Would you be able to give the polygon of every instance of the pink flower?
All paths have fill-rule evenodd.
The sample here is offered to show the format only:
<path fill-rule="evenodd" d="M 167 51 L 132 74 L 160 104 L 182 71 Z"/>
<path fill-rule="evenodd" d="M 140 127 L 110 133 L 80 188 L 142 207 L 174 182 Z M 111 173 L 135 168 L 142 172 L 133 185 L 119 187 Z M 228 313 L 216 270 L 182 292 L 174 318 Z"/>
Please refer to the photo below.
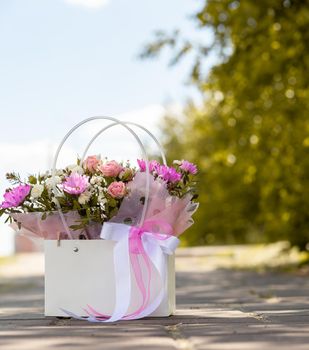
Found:
<path fill-rule="evenodd" d="M 181 174 L 178 173 L 175 168 L 166 166 L 164 165 L 160 165 L 156 167 L 156 171 L 158 175 L 159 176 L 164 180 L 170 182 L 176 182 L 181 180 Z"/>
<path fill-rule="evenodd" d="M 80 194 L 82 193 L 88 188 L 89 184 L 89 177 L 85 175 L 81 175 L 75 172 L 74 171 L 71 175 L 65 178 L 65 181 L 62 185 L 63 190 L 68 193 L 71 194 Z"/>
<path fill-rule="evenodd" d="M 5 209 L 13 207 L 16 207 L 22 203 L 30 192 L 32 186 L 28 185 L 19 185 L 4 194 L 4 199 L 5 199 L 0 206 L 1 208 Z"/>
<path fill-rule="evenodd" d="M 119 199 L 124 197 L 126 193 L 126 187 L 124 183 L 120 181 L 118 182 L 114 181 L 116 182 L 113 182 L 109 185 L 107 190 L 108 194 L 110 194 L 113 198 L 117 198 Z"/>
<path fill-rule="evenodd" d="M 141 159 L 137 159 L 137 162 L 141 172 L 144 172 L 146 169 L 146 164 L 145 160 Z"/>
<path fill-rule="evenodd" d="M 92 156 L 88 156 L 83 163 L 84 168 L 91 172 L 95 172 L 96 171 L 99 164 L 100 164 L 100 160 L 97 156 L 93 155 Z"/>
<path fill-rule="evenodd" d="M 197 172 L 197 166 L 195 164 L 188 162 L 190 161 L 184 160 L 181 162 L 180 169 L 181 169 L 187 172 L 192 174 L 196 174 Z"/>
<path fill-rule="evenodd" d="M 137 162 L 139 166 L 141 172 L 145 172 L 146 170 L 146 161 L 142 159 L 137 159 Z M 160 165 L 160 163 L 159 162 L 155 160 L 151 160 L 149 163 L 149 170 L 150 172 L 154 171 L 156 167 Z"/>
<path fill-rule="evenodd" d="M 106 163 L 99 166 L 98 167 L 98 168 L 102 173 L 104 176 L 111 177 L 115 177 L 119 175 L 119 174 L 123 169 L 123 167 L 118 163 L 114 160 L 106 162 Z"/>

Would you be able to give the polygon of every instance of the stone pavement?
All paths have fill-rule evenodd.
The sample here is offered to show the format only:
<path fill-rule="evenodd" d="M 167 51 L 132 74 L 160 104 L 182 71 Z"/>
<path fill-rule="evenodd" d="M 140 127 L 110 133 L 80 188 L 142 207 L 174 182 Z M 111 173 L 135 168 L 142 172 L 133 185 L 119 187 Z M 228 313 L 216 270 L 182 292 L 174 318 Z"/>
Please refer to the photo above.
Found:
<path fill-rule="evenodd" d="M 133 321 L 124 321 L 113 324 L 97 324 L 67 319 L 43 318 L 43 258 L 41 254 L 30 254 L 21 256 L 9 263 L 0 266 L 0 350 L 42 350 L 46 349 L 71 350 L 113 349 L 117 350 L 128 349 L 145 349 L 220 350 L 290 349 L 292 350 L 309 349 L 309 276 L 302 276 L 295 273 L 261 272 L 223 268 L 214 263 L 212 250 L 207 248 L 201 250 L 179 249 L 177 260 L 177 314 L 168 318 L 151 318 Z"/>

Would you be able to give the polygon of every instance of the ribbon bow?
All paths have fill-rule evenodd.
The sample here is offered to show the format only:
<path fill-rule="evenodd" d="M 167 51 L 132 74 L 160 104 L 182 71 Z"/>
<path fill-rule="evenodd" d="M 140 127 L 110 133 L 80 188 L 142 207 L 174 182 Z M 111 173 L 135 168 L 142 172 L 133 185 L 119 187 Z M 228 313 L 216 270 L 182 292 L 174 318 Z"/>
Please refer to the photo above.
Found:
<path fill-rule="evenodd" d="M 129 226 L 124 224 L 107 222 L 103 226 L 100 237 L 107 240 L 112 240 L 117 242 L 114 249 L 115 288 L 116 294 L 116 298 L 115 307 L 112 315 L 105 315 L 93 309 L 89 304 L 85 310 L 89 316 L 86 319 L 91 322 L 113 322 L 121 319 L 126 320 L 143 318 L 149 315 L 157 309 L 163 300 L 165 293 L 167 255 L 172 255 L 179 243 L 179 239 L 172 235 L 173 231 L 172 226 L 163 221 L 146 221 L 141 227 Z M 139 308 L 132 313 L 127 314 L 131 300 L 131 265 L 140 292 L 142 296 L 142 302 Z M 158 294 L 150 301 L 150 289 L 152 277 L 152 266 L 157 271 L 161 288 Z M 146 283 L 142 273 L 141 260 L 143 260 L 147 271 L 147 279 Z M 80 319 L 84 319 L 66 310 L 62 310 L 71 316 Z"/>

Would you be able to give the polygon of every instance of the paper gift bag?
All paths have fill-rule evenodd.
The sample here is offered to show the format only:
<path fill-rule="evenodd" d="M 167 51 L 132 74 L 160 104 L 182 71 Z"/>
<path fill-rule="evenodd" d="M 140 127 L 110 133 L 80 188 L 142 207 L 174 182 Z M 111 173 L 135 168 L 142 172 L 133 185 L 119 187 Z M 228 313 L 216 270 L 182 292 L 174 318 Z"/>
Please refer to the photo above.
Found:
<path fill-rule="evenodd" d="M 29 183 L 21 184 L 6 192 L 0 215 L 8 212 L 14 221 L 15 227 L 22 228 L 22 233 L 33 239 L 45 239 L 45 316 L 68 316 L 92 322 L 111 322 L 138 319 L 149 316 L 165 317 L 171 315 L 175 309 L 175 284 L 174 253 L 179 243 L 178 236 L 193 224 L 192 215 L 199 205 L 194 202 L 195 181 L 191 178 L 197 171 L 196 166 L 188 161 L 174 161 L 172 166 L 168 167 L 162 146 L 153 134 L 144 127 L 136 123 L 120 121 L 112 117 L 99 116 L 88 118 L 78 123 L 65 134 L 56 151 L 51 172 L 27 178 Z M 117 125 L 127 130 L 134 138 L 139 146 L 142 159 L 137 159 L 138 168 L 131 166 L 129 162 L 101 159 L 101 156 L 87 156 L 90 147 L 103 132 Z M 61 169 L 57 166 L 58 158 L 64 144 L 74 131 L 90 121 L 107 120 L 109 124 L 97 130 L 74 165 Z M 157 146 L 161 155 L 162 161 L 150 160 L 143 142 L 132 127 L 136 127 L 149 135 Z M 14 174 L 9 174 L 8 179 L 22 181 Z M 128 157 L 124 151 L 124 160 Z"/>
<path fill-rule="evenodd" d="M 112 314 L 115 304 L 115 293 L 114 250 L 116 242 L 109 240 L 60 240 L 60 246 L 56 240 L 45 240 L 45 316 L 69 316 L 64 310 L 71 312 L 79 316 L 88 316 L 84 309 L 89 305 L 100 312 L 108 315 Z M 159 278 L 153 267 L 150 289 L 151 293 L 150 298 L 153 299 L 160 289 L 164 288 L 164 297 L 159 307 L 149 316 L 161 317 L 168 316 L 174 313 L 175 309 L 175 280 L 174 255 L 167 256 L 166 271 L 166 276 L 163 287 L 159 282 Z M 133 272 L 131 275 L 131 283 L 132 287 L 128 314 L 138 309 L 142 301 L 142 297 L 135 280 Z M 144 268 L 143 274 L 147 273 Z"/>

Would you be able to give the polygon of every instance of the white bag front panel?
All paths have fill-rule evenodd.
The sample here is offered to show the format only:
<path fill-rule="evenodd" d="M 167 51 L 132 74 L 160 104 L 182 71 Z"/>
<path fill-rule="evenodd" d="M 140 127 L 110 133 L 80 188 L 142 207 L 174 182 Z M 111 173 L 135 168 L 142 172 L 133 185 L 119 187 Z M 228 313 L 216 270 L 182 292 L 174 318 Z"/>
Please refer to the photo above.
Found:
<path fill-rule="evenodd" d="M 104 314 L 110 315 L 114 309 L 115 301 L 115 279 L 113 261 L 113 253 L 116 242 L 107 240 L 62 240 L 59 247 L 56 240 L 44 240 L 45 252 L 45 316 L 68 316 L 61 309 L 61 308 L 72 312 L 80 316 L 88 316 L 83 309 L 89 304 L 98 311 Z M 172 315 L 175 309 L 175 278 L 174 255 L 168 256 L 166 269 L 167 279 L 162 287 L 159 283 L 157 271 L 152 270 L 151 296 L 151 300 L 156 296 L 160 288 L 165 288 L 165 296 L 160 306 L 151 316 L 162 317 Z M 131 271 L 131 277 L 132 290 L 130 306 L 128 312 L 130 313 L 136 311 L 141 304 L 142 299 L 141 294 L 137 286 L 132 269 Z M 145 272 L 145 267 L 140 259 L 143 272 Z"/>

